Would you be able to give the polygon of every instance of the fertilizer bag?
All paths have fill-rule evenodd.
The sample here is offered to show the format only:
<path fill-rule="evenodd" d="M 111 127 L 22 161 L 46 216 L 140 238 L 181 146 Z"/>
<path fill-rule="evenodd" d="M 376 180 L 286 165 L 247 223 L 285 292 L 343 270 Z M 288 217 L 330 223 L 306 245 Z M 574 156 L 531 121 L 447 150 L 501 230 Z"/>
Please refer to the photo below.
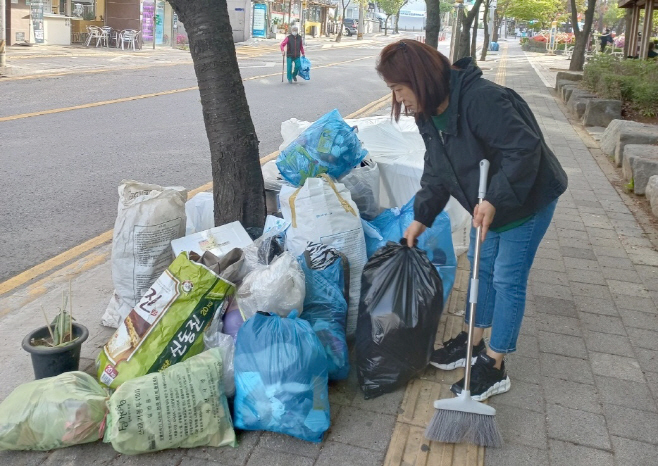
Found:
<path fill-rule="evenodd" d="M 173 448 L 191 448 L 203 446 L 217 447 L 237 445 L 222 381 L 222 361 L 220 349 L 215 348 L 154 374 L 143 376 L 124 383 L 110 398 L 106 432 L 104 441 L 111 444 L 116 451 L 128 455 L 151 452 Z"/>
<path fill-rule="evenodd" d="M 306 296 L 304 302 L 304 312 L 300 317 L 309 322 L 325 350 L 327 358 L 329 380 L 342 380 L 348 377 L 350 368 L 349 361 L 349 353 L 345 335 L 348 303 L 349 266 L 345 256 L 336 250 L 318 243 L 309 243 L 307 250 L 297 258 L 304 272 L 306 287 Z"/>
<path fill-rule="evenodd" d="M 287 318 L 259 313 L 243 324 L 238 335 L 234 360 L 236 395 L 234 405 L 235 427 L 247 430 L 264 430 L 282 433 L 312 442 L 320 442 L 330 423 L 327 365 L 325 351 L 308 322 L 298 318 L 294 311 Z"/>
<path fill-rule="evenodd" d="M 320 178 L 308 178 L 303 187 L 296 189 L 284 186 L 281 191 L 280 198 L 282 214 L 291 224 L 286 233 L 286 247 L 296 256 L 302 255 L 309 242 L 320 243 L 333 248 L 344 254 L 349 261 L 349 294 L 347 325 L 347 336 L 352 337 L 356 329 L 356 325 L 362 270 L 367 260 L 365 239 L 358 209 L 344 185 L 332 181 L 326 174 Z"/>
<path fill-rule="evenodd" d="M 368 262 L 363 272 L 361 300 L 360 304 L 356 343 L 358 380 L 366 398 L 373 398 L 406 385 L 408 381 L 417 376 L 427 367 L 434 345 L 437 330 L 442 311 L 442 282 L 436 269 L 422 250 L 397 243 L 389 242 L 386 246 L 378 250 Z"/>
<path fill-rule="evenodd" d="M 181 253 L 153 285 L 126 318 L 97 357 L 98 377 L 101 383 L 114 389 L 127 380 L 164 369 L 199 353 L 204 349 L 202 334 L 218 310 L 222 313 L 235 289 L 232 280 L 242 267 L 242 252 L 237 248 L 219 260 L 208 251 L 201 257 L 191 252 L 192 261 L 186 252 Z"/>
<path fill-rule="evenodd" d="M 103 437 L 103 422 L 107 412 L 106 403 L 109 395 L 91 376 L 83 372 L 68 372 L 55 377 L 38 380 L 24 384 L 15 389 L 0 405 L 0 450 L 48 450 L 96 441 Z"/>
<path fill-rule="evenodd" d="M 185 204 L 187 197 L 187 191 L 179 187 L 164 187 L 132 181 L 123 181 L 118 189 L 119 195 L 118 214 L 114 226 L 112 250 L 112 276 L 115 292 L 102 319 L 103 325 L 116 328 L 172 261 L 170 246 L 172 240 L 185 236 L 186 224 Z"/>
<path fill-rule="evenodd" d="M 308 177 L 316 177 L 325 173 L 336 179 L 346 173 L 361 162 L 367 154 L 356 134 L 355 129 L 346 124 L 336 109 L 323 116 L 309 127 L 282 151 L 277 158 L 277 166 L 283 178 L 295 186 L 301 186 Z"/>

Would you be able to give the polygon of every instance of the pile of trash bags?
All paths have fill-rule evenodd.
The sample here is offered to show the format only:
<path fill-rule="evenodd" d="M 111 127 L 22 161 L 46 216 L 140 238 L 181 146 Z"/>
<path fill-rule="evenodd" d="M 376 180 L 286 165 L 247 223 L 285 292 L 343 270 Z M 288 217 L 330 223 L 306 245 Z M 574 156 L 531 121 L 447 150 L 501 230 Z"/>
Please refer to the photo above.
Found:
<path fill-rule="evenodd" d="M 456 263 L 450 217 L 444 212 L 420 239 L 417 248 L 400 244 L 402 233 L 413 217 L 413 199 L 395 208 L 381 208 L 379 168 L 357 136 L 357 129 L 347 124 L 335 109 L 294 137 L 268 172 L 267 188 L 277 189 L 280 211 L 267 217 L 262 233 L 251 236 L 239 222 L 214 227 L 213 196 L 202 192 L 186 202 L 187 190 L 124 180 L 119 188 L 119 208 L 115 226 L 112 259 L 115 292 L 101 321 L 116 330 L 96 359 L 96 378 L 77 371 L 19 386 L 0 406 L 0 449 L 48 450 L 102 439 L 124 455 L 138 454 L 172 448 L 236 446 L 234 429 L 275 431 L 313 442 L 321 442 L 330 425 L 329 383 L 348 378 L 351 368 L 349 343 L 356 347 L 356 370 L 365 398 L 375 397 L 404 385 L 427 366 L 442 309 L 454 282 Z"/>

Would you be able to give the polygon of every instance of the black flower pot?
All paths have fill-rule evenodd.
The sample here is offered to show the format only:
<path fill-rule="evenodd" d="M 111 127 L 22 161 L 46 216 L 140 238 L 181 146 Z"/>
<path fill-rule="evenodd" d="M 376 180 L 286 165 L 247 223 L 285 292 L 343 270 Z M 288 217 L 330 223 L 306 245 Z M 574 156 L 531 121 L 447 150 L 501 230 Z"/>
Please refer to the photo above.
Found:
<path fill-rule="evenodd" d="M 78 370 L 82 343 L 89 337 L 88 329 L 82 325 L 73 323 L 73 331 L 74 341 L 61 347 L 33 346 L 30 341 L 37 339 L 48 338 L 50 334 L 46 325 L 29 333 L 24 339 L 22 343 L 23 349 L 31 354 L 33 368 L 36 379 L 40 379 L 59 375 L 63 373 Z"/>

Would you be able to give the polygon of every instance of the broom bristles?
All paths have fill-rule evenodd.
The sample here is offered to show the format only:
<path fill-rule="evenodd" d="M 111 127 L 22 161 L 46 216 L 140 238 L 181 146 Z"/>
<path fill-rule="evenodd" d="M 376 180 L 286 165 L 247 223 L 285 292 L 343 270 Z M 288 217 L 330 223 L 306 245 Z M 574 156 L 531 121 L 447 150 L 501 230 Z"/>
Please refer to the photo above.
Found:
<path fill-rule="evenodd" d="M 429 440 L 446 443 L 472 443 L 481 446 L 497 448 L 503 446 L 503 440 L 496 421 L 495 416 L 485 415 L 452 410 L 436 409 L 431 421 L 426 430 L 425 435 Z"/>

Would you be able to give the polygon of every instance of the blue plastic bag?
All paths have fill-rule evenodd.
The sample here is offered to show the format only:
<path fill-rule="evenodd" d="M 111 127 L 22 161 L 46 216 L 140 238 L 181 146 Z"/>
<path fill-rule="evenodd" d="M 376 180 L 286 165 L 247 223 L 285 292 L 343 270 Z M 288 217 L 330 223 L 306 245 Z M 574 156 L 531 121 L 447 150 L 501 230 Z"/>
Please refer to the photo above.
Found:
<path fill-rule="evenodd" d="M 342 380 L 348 377 L 350 369 L 348 347 L 346 341 L 346 327 L 349 293 L 348 287 L 349 267 L 346 257 L 336 250 L 321 244 L 309 243 L 308 247 L 298 259 L 305 276 L 306 292 L 301 318 L 309 322 L 325 350 L 327 358 L 329 380 Z"/>
<path fill-rule="evenodd" d="M 446 212 L 441 212 L 434 222 L 431 228 L 427 229 L 418 239 L 418 248 L 426 252 L 428 258 L 437 269 L 443 283 L 443 304 L 447 302 L 455 280 L 457 262 L 452 241 L 450 218 Z M 414 219 L 414 213 L 413 209 L 414 197 L 402 208 L 396 208 L 385 210 L 371 222 L 367 223 L 368 228 L 364 228 L 367 253 L 368 259 L 388 241 L 397 242 L 402 238 L 406 229 Z"/>
<path fill-rule="evenodd" d="M 311 62 L 304 56 L 303 55 L 300 59 L 300 64 L 299 75 L 302 79 L 306 80 L 310 80 L 310 72 Z"/>
<path fill-rule="evenodd" d="M 336 180 L 362 162 L 368 152 L 363 147 L 354 130 L 342 118 L 337 110 L 333 110 L 320 118 L 308 128 L 280 153 L 276 160 L 276 164 L 283 178 L 295 186 L 302 186 L 308 177 L 318 177 L 325 172 Z"/>
<path fill-rule="evenodd" d="M 312 442 L 321 442 L 324 432 L 330 427 L 330 412 L 328 394 L 327 360 L 324 349 L 307 321 L 297 318 L 297 311 L 293 311 L 287 318 L 259 313 L 250 318 L 240 329 L 236 343 L 234 362 L 236 393 L 234 403 L 235 427 L 245 430 L 264 430 L 282 433 Z"/>

